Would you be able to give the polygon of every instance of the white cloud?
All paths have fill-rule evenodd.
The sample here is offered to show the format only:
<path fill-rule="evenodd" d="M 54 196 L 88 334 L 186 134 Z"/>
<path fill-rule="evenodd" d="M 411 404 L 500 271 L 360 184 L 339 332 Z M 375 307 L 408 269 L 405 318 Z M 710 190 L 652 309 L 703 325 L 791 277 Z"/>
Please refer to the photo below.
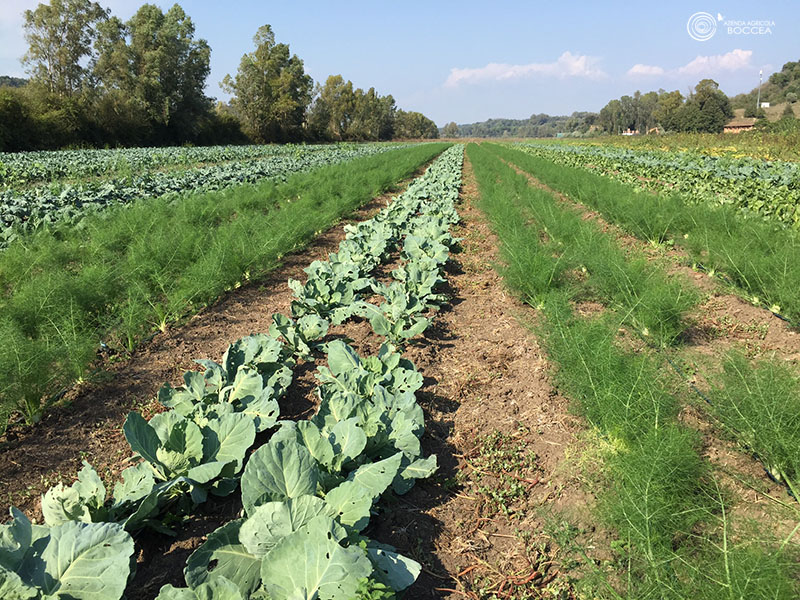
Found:
<path fill-rule="evenodd" d="M 694 76 L 705 75 L 711 75 L 725 71 L 734 72 L 751 66 L 751 60 L 753 52 L 749 50 L 736 49 L 730 52 L 719 55 L 703 56 L 699 55 L 687 64 L 677 68 L 669 69 L 654 65 L 636 64 L 628 70 L 627 75 L 633 77 L 666 76 L 673 76 L 690 75 Z"/>
<path fill-rule="evenodd" d="M 679 74 L 684 74 L 697 75 L 722 71 L 736 71 L 750 66 L 750 63 L 753 52 L 749 50 L 736 49 L 723 55 L 705 56 L 698 56 L 693 60 L 684 66 L 677 69 Z"/>
<path fill-rule="evenodd" d="M 666 72 L 662 67 L 658 66 L 649 65 L 641 64 L 636 64 L 628 70 L 627 74 L 630 76 L 657 76 L 662 75 Z"/>
<path fill-rule="evenodd" d="M 521 65 L 515 65 L 500 63 L 490 63 L 483 67 L 477 68 L 452 68 L 444 86 L 449 87 L 455 87 L 463 83 L 473 84 L 491 81 L 502 81 L 522 79 L 540 75 L 562 78 L 571 77 L 582 77 L 594 79 L 604 78 L 607 74 L 598 67 L 599 58 L 585 55 L 574 55 L 568 51 L 562 54 L 555 62 L 547 63 L 533 63 Z"/>

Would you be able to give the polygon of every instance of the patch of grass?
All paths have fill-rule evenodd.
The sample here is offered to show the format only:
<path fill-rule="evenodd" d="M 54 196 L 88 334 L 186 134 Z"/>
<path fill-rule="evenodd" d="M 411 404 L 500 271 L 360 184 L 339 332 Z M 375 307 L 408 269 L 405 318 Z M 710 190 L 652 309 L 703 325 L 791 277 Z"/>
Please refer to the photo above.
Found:
<path fill-rule="evenodd" d="M 86 373 L 102 342 L 116 351 L 132 350 L 143 337 L 203 307 L 250 278 L 258 278 L 277 266 L 282 256 L 302 246 L 327 227 L 411 174 L 446 148 L 447 144 L 424 144 L 293 175 L 283 184 L 268 182 L 258 185 L 246 185 L 212 193 L 190 193 L 176 200 L 152 199 L 86 218 L 76 227 L 66 227 L 19 238 L 0 255 L 0 418 L 20 409 L 29 423 L 41 413 L 43 402 Z"/>
<path fill-rule="evenodd" d="M 538 482 L 536 455 L 528 450 L 526 443 L 521 439 L 512 435 L 495 431 L 478 441 L 475 457 L 467 460 L 471 472 L 471 477 L 477 485 L 477 492 L 484 497 L 492 511 L 500 511 L 509 516 L 514 514 L 513 504 L 525 497 L 530 488 Z"/>

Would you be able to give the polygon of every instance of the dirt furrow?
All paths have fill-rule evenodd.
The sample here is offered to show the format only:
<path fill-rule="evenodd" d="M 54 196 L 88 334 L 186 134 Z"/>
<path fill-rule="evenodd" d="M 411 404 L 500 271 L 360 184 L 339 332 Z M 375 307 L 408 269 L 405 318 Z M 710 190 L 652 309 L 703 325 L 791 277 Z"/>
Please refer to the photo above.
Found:
<path fill-rule="evenodd" d="M 582 425 L 568 410 L 568 402 L 552 387 L 543 351 L 523 322 L 536 317 L 533 311 L 509 295 L 493 266 L 499 260 L 497 241 L 476 205 L 478 194 L 470 163 L 465 159 L 461 212 L 463 222 L 453 235 L 462 238 L 463 251 L 453 256 L 447 275 L 451 302 L 437 317 L 421 343 L 411 346 L 406 352 L 426 378 L 419 400 L 426 411 L 427 432 L 423 441 L 428 451 L 439 455 L 440 470 L 432 480 L 421 482 L 386 514 L 373 536 L 396 546 L 425 565 L 419 581 L 409 591 L 407 598 L 486 597 L 492 591 L 549 590 L 540 597 L 571 597 L 570 586 L 553 533 L 568 522 L 582 524 L 582 545 L 608 548 L 606 533 L 595 529 L 596 518 L 590 513 L 595 498 L 580 485 L 572 459 L 580 454 Z"/>

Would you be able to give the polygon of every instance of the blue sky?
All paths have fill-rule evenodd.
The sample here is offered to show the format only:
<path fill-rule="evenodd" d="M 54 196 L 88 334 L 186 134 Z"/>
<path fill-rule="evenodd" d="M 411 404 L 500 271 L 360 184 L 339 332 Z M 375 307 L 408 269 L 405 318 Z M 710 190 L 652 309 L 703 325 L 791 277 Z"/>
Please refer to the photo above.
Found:
<path fill-rule="evenodd" d="M 763 68 L 765 78 L 789 60 L 800 60 L 800 2 L 727 2 L 703 0 L 644 3 L 606 2 L 534 2 L 406 1 L 402 3 L 373 1 L 324 1 L 185 0 L 179 3 L 196 24 L 197 36 L 207 39 L 212 49 L 208 95 L 226 98 L 218 84 L 226 73 L 235 73 L 241 55 L 252 50 L 252 36 L 259 25 L 271 23 L 278 41 L 289 43 L 315 81 L 324 81 L 329 74 L 341 74 L 359 87 L 375 87 L 381 94 L 392 94 L 401 108 L 423 112 L 441 125 L 452 120 L 463 123 L 495 117 L 525 118 L 534 113 L 567 114 L 577 110 L 598 110 L 610 99 L 637 90 L 678 89 L 685 92 L 704 76 L 714 78 L 728 95 L 750 90 L 757 85 L 759 69 Z M 0 74 L 24 75 L 19 59 L 27 49 L 22 34 L 22 11 L 36 6 L 37 0 L 3 0 L 0 6 Z M 123 20 L 129 18 L 143 2 L 126 0 L 99 0 Z M 686 26 L 692 14 L 708 12 L 713 23 L 700 16 L 695 32 L 702 36 L 717 28 L 708 41 L 697 41 L 690 36 Z M 172 2 L 154 2 L 166 10 Z"/>

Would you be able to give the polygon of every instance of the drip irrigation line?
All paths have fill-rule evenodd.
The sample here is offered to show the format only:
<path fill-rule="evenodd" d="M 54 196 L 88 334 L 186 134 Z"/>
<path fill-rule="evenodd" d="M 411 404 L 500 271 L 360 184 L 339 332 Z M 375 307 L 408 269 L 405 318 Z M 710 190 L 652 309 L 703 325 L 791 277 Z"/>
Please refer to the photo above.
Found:
<path fill-rule="evenodd" d="M 709 405 L 712 406 L 714 405 L 708 395 L 701 391 L 695 384 L 691 382 L 686 374 L 681 371 L 678 365 L 668 356 L 664 356 L 666 361 L 673 369 L 677 373 L 687 382 L 691 390 Z"/>

